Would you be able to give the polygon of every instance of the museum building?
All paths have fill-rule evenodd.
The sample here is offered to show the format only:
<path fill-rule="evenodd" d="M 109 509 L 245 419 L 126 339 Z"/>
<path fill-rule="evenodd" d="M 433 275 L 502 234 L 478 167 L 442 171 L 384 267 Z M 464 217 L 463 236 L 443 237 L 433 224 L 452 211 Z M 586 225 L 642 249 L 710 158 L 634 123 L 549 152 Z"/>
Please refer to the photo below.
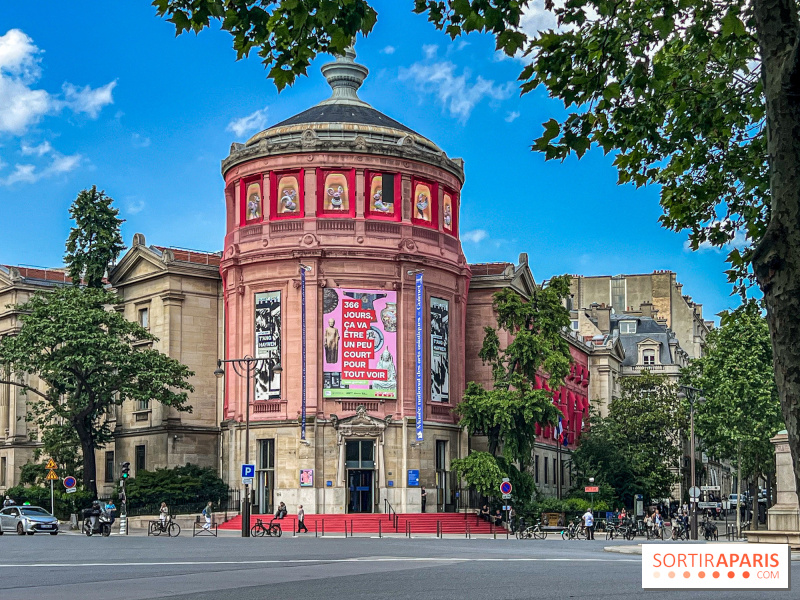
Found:
<path fill-rule="evenodd" d="M 112 491 L 121 461 L 131 461 L 134 471 L 192 463 L 217 468 L 232 488 L 240 488 L 242 463 L 255 464 L 252 492 L 253 513 L 270 513 L 283 500 L 292 511 L 301 503 L 308 513 L 383 512 L 389 502 L 398 513 L 420 511 L 422 486 L 428 488 L 427 512 L 457 510 L 460 490 L 450 463 L 483 445 L 460 428 L 453 410 L 469 380 L 491 385 L 491 369 L 477 358 L 486 325 L 495 323 L 491 295 L 507 286 L 528 298 L 536 285 L 524 253 L 518 263 L 468 264 L 460 244 L 458 219 L 464 175 L 463 160 L 448 157 L 435 143 L 371 107 L 356 94 L 369 71 L 350 52 L 321 68 L 333 91 L 330 98 L 233 146 L 223 163 L 226 231 L 222 253 L 205 253 L 148 245 L 142 233 L 134 236 L 132 247 L 109 272 L 109 281 L 122 297 L 117 309 L 158 337 L 158 342 L 143 342 L 185 363 L 193 372 L 192 414 L 146 402 L 118 407 L 114 415 L 114 441 L 97 454 L 99 489 Z M 574 363 L 564 387 L 552 393 L 564 416 L 561 429 L 543 428 L 533 461 L 536 482 L 547 495 L 570 487 L 568 453 L 575 446 L 589 413 L 589 343 L 566 331 Z M 0 390 L 1 490 L 11 486 L 21 465 L 32 458 L 38 432 L 26 430 L 24 396 L 8 385 Z M 0 271 L 0 290 L 33 290 L 66 283 L 63 272 L 29 273 L 9 266 Z M 238 359 L 257 359 L 252 379 Z M 9 334 L 17 327 L 14 312 L 5 313 Z"/>

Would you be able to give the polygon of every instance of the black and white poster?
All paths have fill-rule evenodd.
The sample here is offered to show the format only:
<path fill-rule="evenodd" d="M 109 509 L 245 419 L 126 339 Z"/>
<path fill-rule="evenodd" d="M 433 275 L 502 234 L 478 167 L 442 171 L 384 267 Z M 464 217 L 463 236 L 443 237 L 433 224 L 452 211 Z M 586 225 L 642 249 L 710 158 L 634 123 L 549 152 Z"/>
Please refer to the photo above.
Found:
<path fill-rule="evenodd" d="M 431 402 L 449 402 L 449 301 L 432 297 L 430 306 L 431 322 Z"/>
<path fill-rule="evenodd" d="M 267 292 L 255 294 L 255 357 L 265 359 L 266 367 L 255 374 L 255 400 L 267 400 L 280 398 L 280 375 L 272 371 L 280 363 L 281 351 L 281 307 L 280 292 Z"/>

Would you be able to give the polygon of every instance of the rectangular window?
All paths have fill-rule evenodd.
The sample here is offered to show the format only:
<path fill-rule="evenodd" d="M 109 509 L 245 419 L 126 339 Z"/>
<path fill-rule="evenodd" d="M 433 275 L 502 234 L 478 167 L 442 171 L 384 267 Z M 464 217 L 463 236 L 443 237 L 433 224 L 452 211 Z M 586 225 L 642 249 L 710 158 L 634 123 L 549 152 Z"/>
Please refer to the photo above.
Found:
<path fill-rule="evenodd" d="M 257 480 L 258 482 L 256 485 L 258 512 L 263 514 L 274 512 L 275 465 L 275 439 L 262 439 L 258 440 L 259 452 Z"/>
<path fill-rule="evenodd" d="M 544 465 L 544 484 L 547 485 L 548 483 L 548 461 L 547 457 L 544 457 L 543 461 Z"/>
<path fill-rule="evenodd" d="M 435 461 L 436 459 L 435 467 L 437 471 L 446 471 L 447 463 L 447 440 L 436 440 L 436 454 Z"/>
<path fill-rule="evenodd" d="M 138 321 L 141 327 L 146 328 L 144 329 L 149 329 L 149 308 L 141 308 L 138 312 Z"/>
<path fill-rule="evenodd" d="M 651 366 L 655 365 L 655 350 L 643 350 L 643 364 L 647 366 Z"/>
<path fill-rule="evenodd" d="M 536 484 L 538 485 L 539 483 L 539 456 L 535 454 L 534 459 L 534 479 Z"/>
<path fill-rule="evenodd" d="M 621 334 L 632 334 L 636 333 L 636 321 L 621 321 L 619 327 Z"/>
<path fill-rule="evenodd" d="M 351 440 L 346 442 L 346 468 L 351 469 L 375 469 L 374 456 L 374 440 Z"/>
<path fill-rule="evenodd" d="M 574 331 L 578 331 L 579 327 L 579 321 L 577 320 L 572 320 L 571 323 L 571 329 Z"/>
<path fill-rule="evenodd" d="M 556 458 L 552 458 L 552 462 L 553 474 L 554 484 L 558 485 L 562 483 L 558 480 L 558 475 L 557 462 Z"/>
<path fill-rule="evenodd" d="M 137 400 L 136 403 L 136 410 L 138 411 L 142 411 L 149 410 L 149 400 Z"/>
<path fill-rule="evenodd" d="M 146 468 L 146 449 L 145 445 L 136 445 L 135 448 L 135 470 L 134 475 L 138 474 L 139 471 L 144 471 Z"/>
<path fill-rule="evenodd" d="M 107 451 L 105 454 L 105 482 L 109 483 L 114 481 L 114 451 Z"/>
<path fill-rule="evenodd" d="M 624 276 L 617 276 L 611 278 L 611 304 L 616 313 L 620 314 L 624 312 L 626 308 L 626 282 Z"/>

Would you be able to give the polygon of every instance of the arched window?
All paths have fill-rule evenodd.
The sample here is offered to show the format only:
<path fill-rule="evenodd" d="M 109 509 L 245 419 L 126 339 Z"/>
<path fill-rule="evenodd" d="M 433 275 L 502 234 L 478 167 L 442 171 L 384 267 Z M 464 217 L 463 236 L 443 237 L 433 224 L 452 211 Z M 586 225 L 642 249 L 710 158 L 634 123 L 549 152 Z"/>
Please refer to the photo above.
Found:
<path fill-rule="evenodd" d="M 651 349 L 643 350 L 643 365 L 647 366 L 651 366 L 655 365 L 655 351 Z"/>

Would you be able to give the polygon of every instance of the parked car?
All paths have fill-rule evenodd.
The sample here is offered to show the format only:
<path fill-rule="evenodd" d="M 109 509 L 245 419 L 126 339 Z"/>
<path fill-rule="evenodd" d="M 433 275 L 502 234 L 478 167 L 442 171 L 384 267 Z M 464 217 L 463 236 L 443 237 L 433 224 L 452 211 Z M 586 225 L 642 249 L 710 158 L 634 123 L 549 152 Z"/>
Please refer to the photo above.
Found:
<path fill-rule="evenodd" d="M 58 535 L 58 520 L 50 513 L 41 507 L 33 506 L 11 506 L 0 510 L 0 536 L 4 532 L 15 532 L 19 535 L 25 534 L 32 535 L 38 532 L 54 535 Z"/>

